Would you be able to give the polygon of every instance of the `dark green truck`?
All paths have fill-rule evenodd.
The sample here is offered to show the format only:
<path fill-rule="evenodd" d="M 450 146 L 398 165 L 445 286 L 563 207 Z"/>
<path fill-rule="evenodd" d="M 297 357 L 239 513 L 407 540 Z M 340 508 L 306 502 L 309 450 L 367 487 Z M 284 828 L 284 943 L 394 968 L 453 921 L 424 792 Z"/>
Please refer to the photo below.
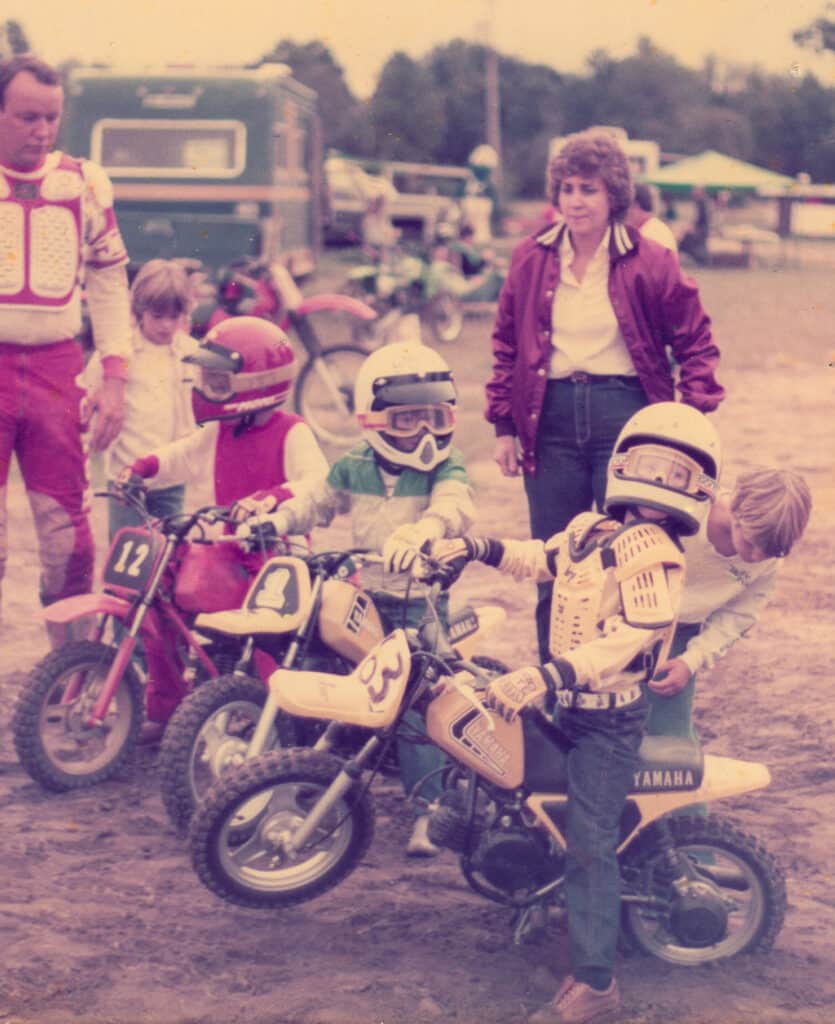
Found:
<path fill-rule="evenodd" d="M 70 154 L 87 156 L 104 167 L 113 181 L 117 217 L 134 266 L 154 257 L 196 259 L 213 268 L 246 256 L 283 262 L 296 278 L 313 271 L 320 242 L 323 191 L 321 137 L 314 92 L 293 79 L 286 65 L 268 63 L 255 70 L 175 68 L 131 74 L 100 68 L 77 68 L 70 73 L 61 144 Z"/>

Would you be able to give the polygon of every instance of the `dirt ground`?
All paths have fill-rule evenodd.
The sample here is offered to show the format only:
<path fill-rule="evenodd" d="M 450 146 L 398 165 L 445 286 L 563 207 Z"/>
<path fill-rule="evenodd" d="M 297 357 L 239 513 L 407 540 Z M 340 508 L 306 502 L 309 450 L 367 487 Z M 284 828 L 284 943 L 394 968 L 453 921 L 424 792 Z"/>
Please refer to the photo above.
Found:
<path fill-rule="evenodd" d="M 18 688 L 46 648 L 35 601 L 36 559 L 27 509 L 18 484 L 12 486 L 12 559 L 5 587 L 0 653 L 0 802 L 3 823 L 1 921 L 0 1024 L 407 1024 L 430 1021 L 464 1024 L 515 1024 L 551 996 L 566 967 L 565 936 L 557 920 L 543 944 L 514 947 L 508 912 L 469 891 L 450 852 L 430 862 L 409 862 L 402 853 L 409 826 L 398 790 L 390 781 L 378 786 L 378 834 L 367 858 L 340 888 L 307 905 L 276 913 L 244 910 L 225 904 L 201 887 L 162 808 L 154 749 L 140 750 L 119 778 L 86 792 L 48 795 L 29 779 L 16 761 L 8 723 Z M 699 682 L 697 716 L 707 750 L 768 763 L 774 777 L 771 788 L 727 803 L 722 810 L 756 835 L 781 862 L 788 876 L 789 911 L 773 952 L 701 968 L 674 967 L 636 955 L 620 964 L 624 1024 L 828 1024 L 835 1020 L 835 970 L 831 857 L 835 842 L 835 743 L 829 686 L 833 667 L 833 508 L 835 504 L 833 388 L 835 329 L 829 270 L 700 271 L 703 296 L 723 350 L 722 379 L 730 396 L 717 415 L 727 454 L 728 476 L 751 461 L 792 463 L 808 476 L 816 506 L 807 536 L 785 566 L 775 598 L 755 632 Z M 524 537 L 527 512 L 520 482 L 502 480 L 490 461 L 491 439 L 480 417 L 490 320 L 469 320 L 463 339 L 446 350 L 461 385 L 460 443 L 470 460 L 479 500 L 480 530 Z M 532 591 L 473 566 L 458 585 L 457 599 L 497 600 L 508 608 L 510 625 L 487 652 L 517 666 L 533 657 Z"/>

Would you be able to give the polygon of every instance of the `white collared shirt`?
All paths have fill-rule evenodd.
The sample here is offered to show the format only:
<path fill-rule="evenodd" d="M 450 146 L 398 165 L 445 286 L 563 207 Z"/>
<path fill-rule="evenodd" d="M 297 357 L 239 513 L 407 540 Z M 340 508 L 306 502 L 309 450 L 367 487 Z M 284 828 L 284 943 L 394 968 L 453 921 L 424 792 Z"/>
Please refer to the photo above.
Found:
<path fill-rule="evenodd" d="M 568 230 L 564 232 L 560 248 L 560 280 L 554 295 L 552 315 L 552 354 L 549 377 L 562 378 L 578 371 L 603 375 L 635 375 L 636 371 L 611 305 L 608 290 L 609 268 L 609 240 L 612 229 L 608 228 L 581 281 L 577 280 L 571 268 L 575 257 Z"/>

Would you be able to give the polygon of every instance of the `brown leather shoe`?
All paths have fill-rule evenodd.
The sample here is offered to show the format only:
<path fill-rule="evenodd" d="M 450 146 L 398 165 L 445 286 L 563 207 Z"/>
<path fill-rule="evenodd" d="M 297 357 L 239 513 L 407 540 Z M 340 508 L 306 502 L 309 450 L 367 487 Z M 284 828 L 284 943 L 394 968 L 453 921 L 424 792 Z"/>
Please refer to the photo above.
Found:
<path fill-rule="evenodd" d="M 528 1024 L 585 1024 L 589 1022 L 601 1020 L 605 1017 L 616 1012 L 620 1006 L 620 996 L 617 982 L 614 978 L 605 991 L 595 990 L 585 983 L 579 982 L 569 975 L 565 978 L 552 1001 L 529 1017 Z"/>

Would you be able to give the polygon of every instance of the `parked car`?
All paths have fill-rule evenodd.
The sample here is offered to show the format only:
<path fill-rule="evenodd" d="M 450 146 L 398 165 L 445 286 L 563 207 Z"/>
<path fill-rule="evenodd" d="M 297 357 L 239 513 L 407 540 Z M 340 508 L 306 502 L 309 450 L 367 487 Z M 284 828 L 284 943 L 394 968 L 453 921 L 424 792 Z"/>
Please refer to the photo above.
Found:
<path fill-rule="evenodd" d="M 325 244 L 355 244 L 361 241 L 361 222 L 370 200 L 377 195 L 384 194 L 387 200 L 386 207 L 393 225 L 399 229 L 403 239 L 428 244 L 434 239 L 437 225 L 443 220 L 457 221 L 460 216 L 457 194 L 469 172 L 459 168 L 445 168 L 433 165 L 389 163 L 379 164 L 379 174 L 371 172 L 357 161 L 344 157 L 329 157 L 324 164 L 329 210 L 324 229 Z"/>

